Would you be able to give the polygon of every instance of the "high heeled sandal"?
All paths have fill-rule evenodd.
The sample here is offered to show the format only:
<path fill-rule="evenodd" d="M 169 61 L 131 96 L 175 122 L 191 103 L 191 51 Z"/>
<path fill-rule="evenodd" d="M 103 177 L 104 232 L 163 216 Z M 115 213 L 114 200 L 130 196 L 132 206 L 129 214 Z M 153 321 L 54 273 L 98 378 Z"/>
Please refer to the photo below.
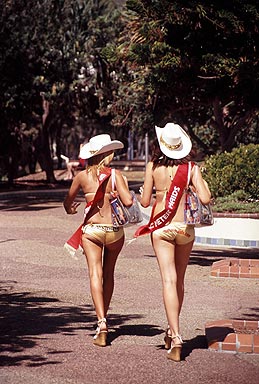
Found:
<path fill-rule="evenodd" d="M 176 335 L 172 337 L 171 338 L 171 347 L 167 353 L 167 358 L 176 362 L 180 362 L 181 360 L 181 353 L 183 341 L 181 336 L 180 335 Z M 179 343 L 177 344 L 173 341 L 176 339 L 180 340 L 179 341 Z"/>
<path fill-rule="evenodd" d="M 164 339 L 165 345 L 165 349 L 168 350 L 171 348 L 171 343 L 172 339 L 170 334 L 169 336 L 170 328 L 168 324 L 167 330 L 166 328 Z"/>
<path fill-rule="evenodd" d="M 107 336 L 108 332 L 106 328 L 106 330 L 101 330 L 101 326 L 102 324 L 106 324 L 106 318 L 101 318 L 103 319 L 98 320 L 97 324 L 98 324 L 94 338 L 93 344 L 98 346 L 105 347 L 107 344 Z"/>

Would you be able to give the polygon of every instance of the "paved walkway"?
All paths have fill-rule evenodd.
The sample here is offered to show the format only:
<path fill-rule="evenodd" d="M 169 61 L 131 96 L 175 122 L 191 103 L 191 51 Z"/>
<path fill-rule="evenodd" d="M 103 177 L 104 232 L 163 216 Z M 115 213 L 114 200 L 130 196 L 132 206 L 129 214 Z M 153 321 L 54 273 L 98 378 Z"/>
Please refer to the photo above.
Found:
<path fill-rule="evenodd" d="M 148 237 L 144 237 L 123 248 L 117 265 L 115 291 L 109 316 L 110 344 L 106 349 L 92 346 L 92 340 L 96 320 L 89 292 L 89 282 L 84 258 L 79 252 L 77 260 L 70 258 L 63 249 L 63 244 L 80 222 L 82 215 L 83 203 L 79 215 L 70 216 L 65 214 L 61 204 L 63 193 L 54 195 L 46 202 L 46 197 L 28 193 L 17 200 L 7 202 L 0 201 L 1 294 L 0 298 L 1 312 L 0 328 L 1 354 L 0 380 L 2 384 L 42 384 L 72 384 L 177 383 L 206 384 L 210 382 L 218 384 L 258 384 L 259 370 L 259 355 L 224 353 L 208 350 L 205 334 L 205 323 L 220 319 L 236 319 L 259 320 L 259 281 L 255 279 L 220 279 L 209 277 L 212 262 L 232 256 L 244 259 L 259 258 L 258 250 L 231 248 L 193 247 L 186 278 L 186 295 L 181 318 L 181 328 L 185 342 L 183 354 L 184 360 L 179 364 L 166 360 L 166 352 L 163 347 L 163 330 L 166 325 L 161 293 L 161 286 L 158 268 Z M 127 239 L 131 239 L 135 228 L 126 228 Z"/>

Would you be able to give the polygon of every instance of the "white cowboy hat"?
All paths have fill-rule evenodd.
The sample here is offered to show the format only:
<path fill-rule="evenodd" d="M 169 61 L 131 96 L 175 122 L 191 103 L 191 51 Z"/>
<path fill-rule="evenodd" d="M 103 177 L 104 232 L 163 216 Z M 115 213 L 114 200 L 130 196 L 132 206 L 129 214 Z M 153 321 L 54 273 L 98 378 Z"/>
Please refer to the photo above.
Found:
<path fill-rule="evenodd" d="M 167 123 L 164 128 L 162 128 L 155 126 L 156 132 L 157 137 L 161 151 L 168 157 L 174 159 L 179 159 L 183 158 L 189 154 L 192 147 L 192 143 L 189 137 L 185 131 L 177 124 L 171 123 Z"/>
<path fill-rule="evenodd" d="M 88 143 L 84 144 L 81 149 L 79 155 L 80 159 L 88 159 L 92 157 L 109 151 L 113 151 L 117 149 L 120 149 L 124 147 L 123 143 L 117 140 L 112 141 L 110 135 L 108 134 L 101 134 L 91 138 Z"/>

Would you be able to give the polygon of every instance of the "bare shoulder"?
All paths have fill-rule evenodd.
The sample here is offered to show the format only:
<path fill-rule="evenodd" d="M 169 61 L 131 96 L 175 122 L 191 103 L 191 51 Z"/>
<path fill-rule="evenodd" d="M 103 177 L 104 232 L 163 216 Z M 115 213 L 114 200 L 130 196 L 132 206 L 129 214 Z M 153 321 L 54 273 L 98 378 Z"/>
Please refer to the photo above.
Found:
<path fill-rule="evenodd" d="M 76 174 L 75 178 L 82 179 L 83 178 L 84 180 L 87 176 L 87 173 L 85 169 L 81 171 Z"/>
<path fill-rule="evenodd" d="M 146 172 L 151 173 L 153 172 L 153 161 L 152 163 L 151 161 L 147 163 L 146 168 Z"/>
<path fill-rule="evenodd" d="M 153 183 L 154 170 L 153 169 L 153 162 L 148 162 L 146 166 L 145 173 L 145 179 L 144 181 L 145 185 Z"/>
<path fill-rule="evenodd" d="M 200 168 L 198 164 L 196 163 L 194 163 L 193 168 L 192 166 L 191 171 L 193 175 L 197 174 L 201 174 Z"/>
<path fill-rule="evenodd" d="M 85 170 L 83 170 L 76 174 L 74 178 L 73 179 L 73 184 L 76 185 L 83 185 L 87 180 L 87 174 Z"/>

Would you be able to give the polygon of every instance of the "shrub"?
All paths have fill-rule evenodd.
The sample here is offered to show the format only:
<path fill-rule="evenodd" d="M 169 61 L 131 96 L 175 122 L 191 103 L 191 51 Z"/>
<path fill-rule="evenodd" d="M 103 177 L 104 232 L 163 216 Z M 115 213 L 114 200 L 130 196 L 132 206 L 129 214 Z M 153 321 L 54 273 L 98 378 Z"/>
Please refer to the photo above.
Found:
<path fill-rule="evenodd" d="M 204 177 L 208 183 L 213 196 L 214 198 L 227 196 L 237 191 L 242 191 L 238 193 L 244 195 L 248 199 L 258 199 L 259 195 L 259 174 L 258 170 L 259 154 L 259 145 L 251 144 L 237 148 L 236 148 L 230 153 L 226 152 L 219 154 L 213 155 L 206 159 L 204 165 L 206 170 Z"/>
<path fill-rule="evenodd" d="M 216 212 L 225 212 L 246 213 L 259 213 L 259 200 L 251 199 L 247 199 L 246 193 L 244 191 L 240 190 L 239 190 L 230 195 L 222 197 L 218 197 L 214 200 L 213 201 L 213 211 Z"/>

